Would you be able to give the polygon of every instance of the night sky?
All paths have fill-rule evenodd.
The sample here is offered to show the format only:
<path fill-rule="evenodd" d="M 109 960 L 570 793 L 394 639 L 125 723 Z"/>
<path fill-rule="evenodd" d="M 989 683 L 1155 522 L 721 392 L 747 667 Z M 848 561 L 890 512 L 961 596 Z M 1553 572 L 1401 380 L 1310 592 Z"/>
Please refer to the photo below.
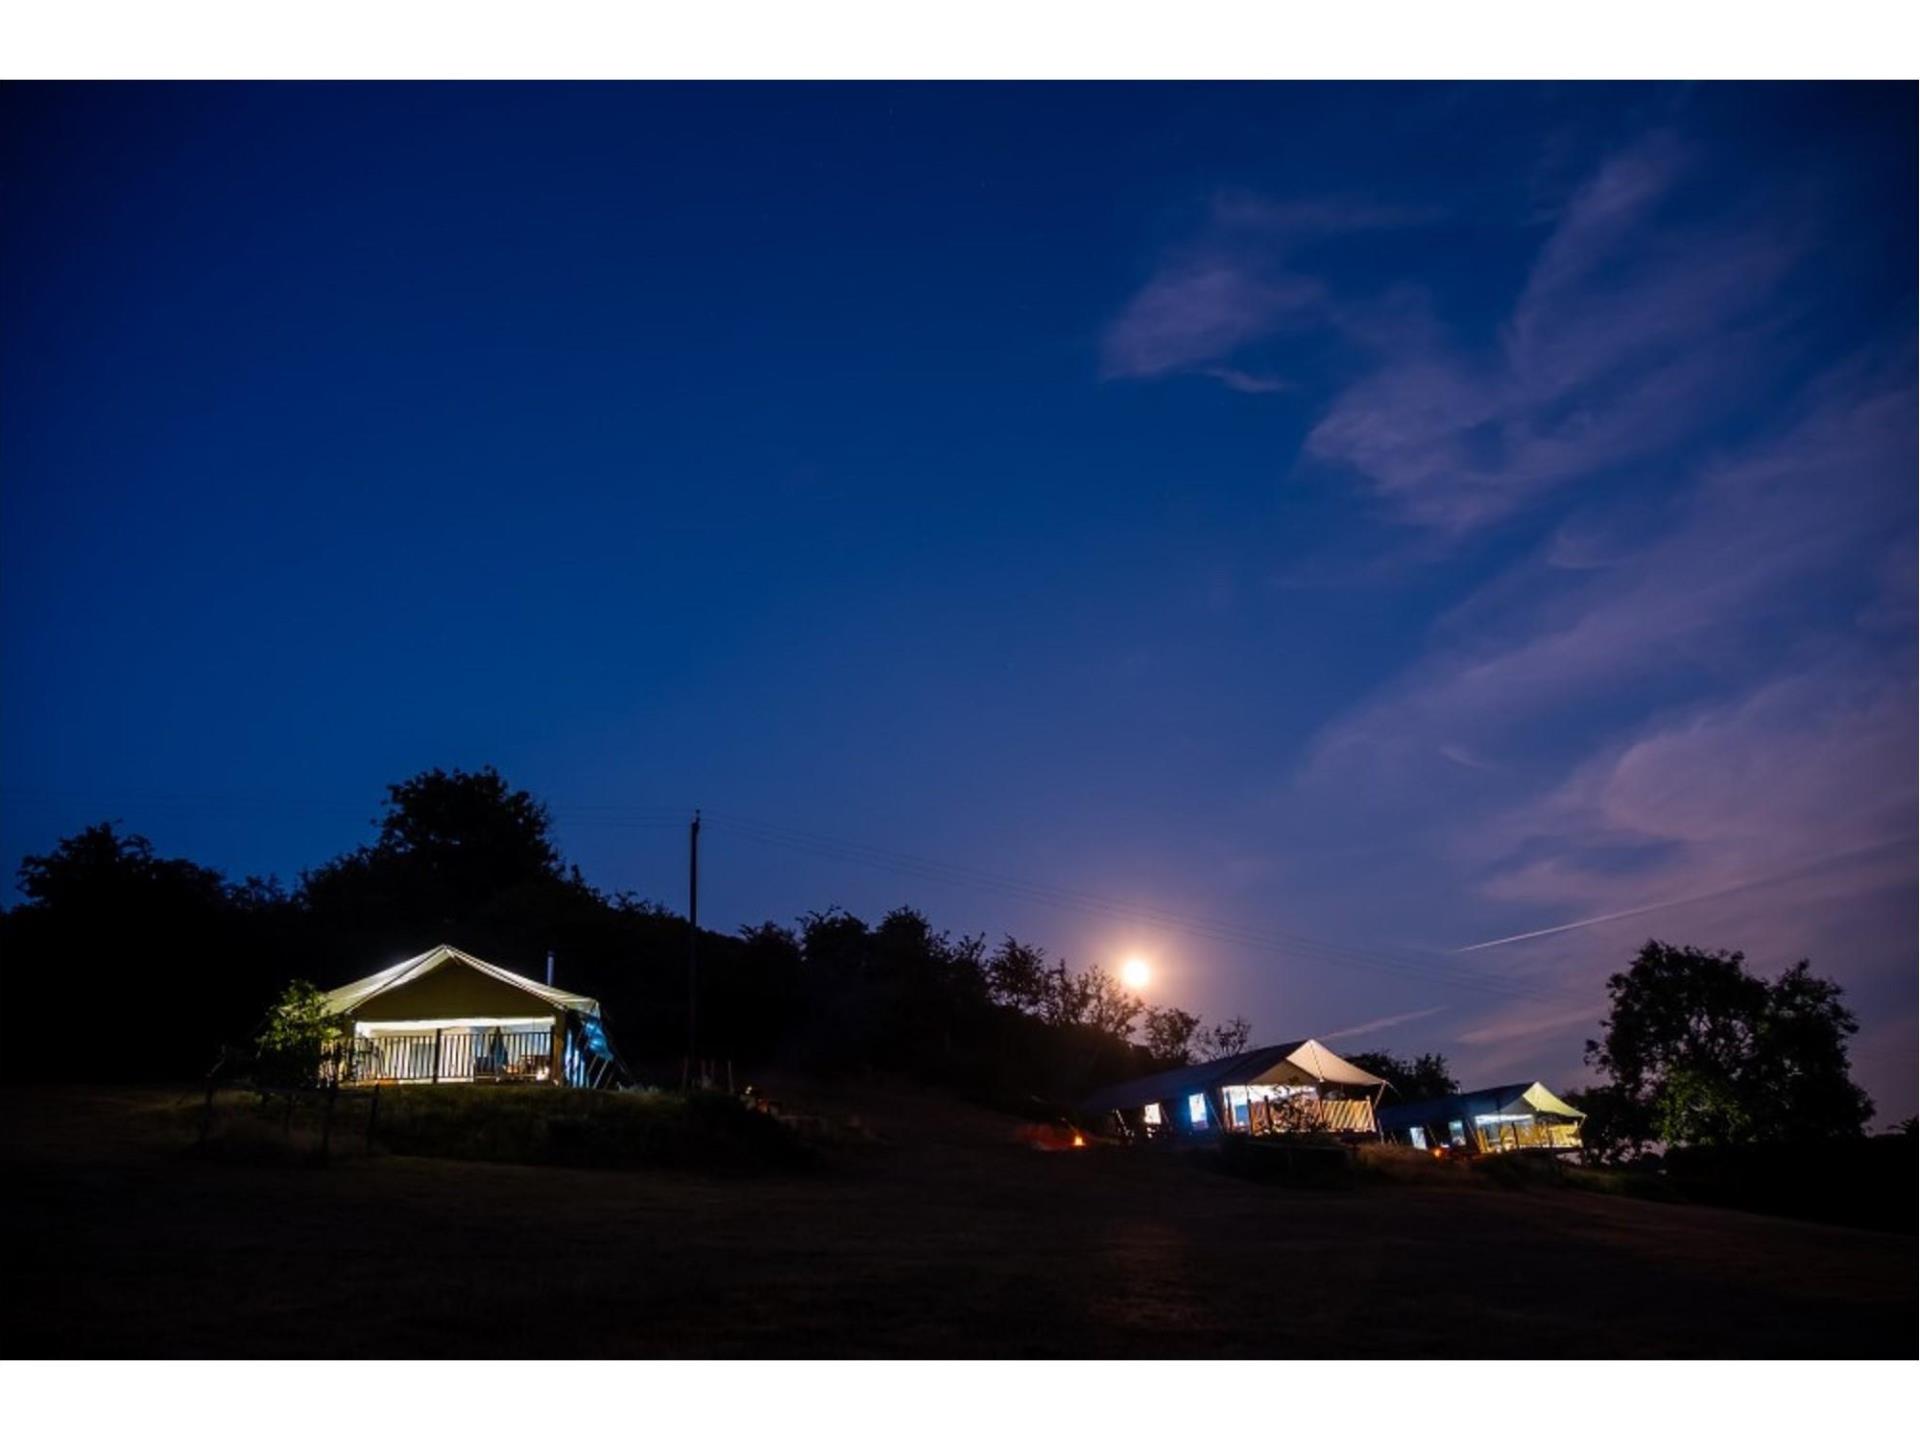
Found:
<path fill-rule="evenodd" d="M 383 785 L 431 765 L 491 765 L 551 802 L 564 852 L 598 885 L 682 904 L 686 813 L 705 806 L 702 918 L 722 928 L 838 904 L 870 917 L 909 902 L 952 931 L 1014 932 L 1082 964 L 1152 954 L 1157 1001 L 1251 1017 L 1259 1041 L 1316 1034 L 1340 1048 L 1444 1049 L 1463 1081 L 1578 1083 L 1608 974 L 1646 938 L 1741 949 L 1769 974 L 1802 955 L 1843 984 L 1862 1021 L 1855 1067 L 1890 1123 L 1915 1111 L 1915 92 L 1913 86 L 1299 86 L 14 86 L 0 93 L 0 863 L 110 816 L 174 855 L 285 879 L 367 838 Z M 1654 905 L 1666 908 L 1464 954 L 1461 946 Z"/>

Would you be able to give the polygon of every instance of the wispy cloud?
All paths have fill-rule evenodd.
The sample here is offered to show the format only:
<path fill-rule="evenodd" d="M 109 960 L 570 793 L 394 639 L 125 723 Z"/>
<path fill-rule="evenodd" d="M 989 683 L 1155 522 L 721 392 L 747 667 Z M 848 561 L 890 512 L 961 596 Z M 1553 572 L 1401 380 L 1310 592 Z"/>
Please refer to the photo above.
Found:
<path fill-rule="evenodd" d="M 1246 195 L 1218 196 L 1200 235 L 1167 259 L 1125 306 L 1103 335 L 1101 369 L 1104 378 L 1150 379 L 1183 372 L 1204 375 L 1242 393 L 1267 394 L 1290 388 L 1288 380 L 1228 363 L 1245 347 L 1292 324 L 1324 324 L 1329 320 L 1330 293 L 1323 282 L 1295 269 L 1294 256 L 1301 247 L 1332 236 L 1421 223 L 1426 212 L 1359 202 L 1330 200 L 1284 204 Z"/>
<path fill-rule="evenodd" d="M 1566 1003 L 1524 1002 L 1504 1009 L 1455 1033 L 1456 1059 L 1463 1070 L 1486 1077 L 1502 1076 L 1509 1080 L 1540 1079 L 1552 1086 L 1571 1086 L 1587 1078 L 1582 1074 L 1579 1038 L 1595 1033 L 1606 1007 L 1589 995 Z"/>
<path fill-rule="evenodd" d="M 1426 288 L 1413 276 L 1366 293 L 1346 293 L 1314 267 L 1314 246 L 1331 238 L 1430 224 L 1433 211 L 1348 200 L 1283 203 L 1246 195 L 1219 197 L 1199 235 L 1168 257 L 1110 325 L 1102 342 L 1102 376 L 1141 379 L 1198 373 L 1246 393 L 1268 393 L 1288 382 L 1273 366 L 1239 363 L 1253 345 L 1291 334 L 1330 334 L 1368 366 L 1332 400 L 1306 438 L 1305 455 L 1354 476 L 1404 522 L 1455 535 L 1493 522 L 1568 481 L 1654 455 L 1750 396 L 1752 380 L 1768 360 L 1782 282 L 1813 252 L 1816 238 L 1801 205 L 1781 200 L 1700 220 L 1683 204 L 1697 156 L 1675 134 L 1654 132 L 1605 159 L 1563 203 L 1506 317 L 1491 335 L 1456 336 L 1441 322 Z"/>
<path fill-rule="evenodd" d="M 1447 1011 L 1447 1006 L 1436 1006 L 1423 1009 L 1386 1016 L 1343 1028 L 1326 1032 L 1318 1038 L 1324 1039 L 1347 1038 L 1374 1033 L 1437 1015 Z"/>
<path fill-rule="evenodd" d="M 1704 222 L 1669 218 L 1669 203 L 1682 192 L 1691 156 L 1670 136 L 1656 133 L 1608 160 L 1569 201 L 1535 260 L 1514 309 L 1491 346 L 1458 344 L 1425 312 L 1408 305 L 1399 323 L 1373 324 L 1369 338 L 1381 356 L 1379 368 L 1337 398 L 1306 440 L 1310 456 L 1356 474 L 1403 519 L 1450 533 L 1464 532 L 1499 518 L 1555 486 L 1654 454 L 1710 421 L 1748 393 L 1745 383 L 1763 354 L 1761 316 L 1783 280 L 1811 248 L 1811 237 L 1787 207 Z"/>
<path fill-rule="evenodd" d="M 1293 382 L 1279 378 L 1257 374 L 1231 366 L 1216 365 L 1206 367 L 1201 373 L 1240 393 L 1253 395 L 1282 393 L 1298 388 Z"/>
<path fill-rule="evenodd" d="M 1804 665 L 1779 653 L 1779 625 L 1790 597 L 1838 581 L 1911 548 L 1909 479 L 1916 461 L 1912 395 L 1905 378 L 1871 377 L 1824 398 L 1785 432 L 1705 469 L 1667 523 L 1605 566 L 1573 571 L 1555 561 L 1555 541 L 1494 579 L 1436 624 L 1431 651 L 1377 698 L 1326 727 L 1313 750 L 1310 769 L 1318 774 L 1358 773 L 1379 787 L 1430 773 L 1432 756 L 1447 747 L 1476 756 L 1496 755 L 1544 722 L 1575 717 L 1603 698 L 1616 704 L 1651 683 L 1672 692 L 1677 680 L 1720 690 Z M 1855 628 L 1842 620 L 1840 639 Z"/>
<path fill-rule="evenodd" d="M 1552 791 L 1491 820 L 1480 838 L 1507 851 L 1483 888 L 1493 898 L 1547 906 L 1630 900 L 1649 910 L 1675 894 L 1697 901 L 1741 890 L 1763 877 L 1776 883 L 1824 868 L 1870 884 L 1909 860 L 1913 844 L 1915 703 L 1911 681 L 1878 675 L 1850 658 L 1775 681 L 1740 699 L 1695 708 L 1685 717 L 1655 722 L 1633 740 L 1607 745 Z M 1651 857 L 1647 863 L 1622 868 L 1616 857 L 1636 850 Z"/>
<path fill-rule="evenodd" d="M 1437 746 L 1438 753 L 1444 758 L 1464 768 L 1480 771 L 1493 771 L 1499 768 L 1495 765 L 1472 754 L 1465 746 L 1455 742 L 1446 742 Z"/>
<path fill-rule="evenodd" d="M 1286 316 L 1304 311 L 1324 299 L 1323 289 L 1311 280 L 1282 273 L 1263 274 L 1216 257 L 1203 256 L 1157 276 L 1133 300 L 1107 333 L 1103 349 L 1103 374 L 1110 378 L 1149 378 L 1184 370 L 1212 370 L 1215 362 L 1275 328 Z"/>

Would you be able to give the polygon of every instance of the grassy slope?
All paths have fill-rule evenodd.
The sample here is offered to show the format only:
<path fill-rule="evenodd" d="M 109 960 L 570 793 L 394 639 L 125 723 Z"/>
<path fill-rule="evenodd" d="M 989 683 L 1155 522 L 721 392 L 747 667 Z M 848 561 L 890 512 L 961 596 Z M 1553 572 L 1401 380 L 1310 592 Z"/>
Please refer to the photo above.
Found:
<path fill-rule="evenodd" d="M 222 1092 L 208 1117 L 198 1105 L 167 1112 L 173 1134 L 196 1143 L 208 1158 L 254 1163 L 304 1163 L 318 1158 L 324 1138 L 328 1157 L 348 1161 L 370 1152 L 431 1158 L 613 1169 L 685 1168 L 737 1173 L 806 1168 L 814 1154 L 789 1127 L 718 1094 L 610 1093 L 532 1085 L 503 1087 L 448 1085 L 340 1091 L 329 1118 L 322 1095 L 295 1096 L 290 1112 L 277 1097 L 263 1100 L 241 1092 Z"/>
<path fill-rule="evenodd" d="M 833 1148 L 818 1171 L 741 1176 L 684 1171 L 589 1171 L 349 1154 L 327 1169 L 185 1160 L 170 1097 L 95 1091 L 11 1091 L 0 1108 L 13 1173 L 3 1206 L 16 1246 L 5 1302 L 8 1355 L 1585 1355 L 1915 1355 L 1915 1240 L 1580 1192 L 1444 1185 L 1362 1185 L 1332 1192 L 1253 1185 L 1162 1155 L 1101 1149 L 1042 1154 L 1010 1144 L 1011 1121 L 947 1101 L 892 1092 L 820 1091 L 796 1098 L 826 1115 L 857 1114 L 874 1144 Z"/>

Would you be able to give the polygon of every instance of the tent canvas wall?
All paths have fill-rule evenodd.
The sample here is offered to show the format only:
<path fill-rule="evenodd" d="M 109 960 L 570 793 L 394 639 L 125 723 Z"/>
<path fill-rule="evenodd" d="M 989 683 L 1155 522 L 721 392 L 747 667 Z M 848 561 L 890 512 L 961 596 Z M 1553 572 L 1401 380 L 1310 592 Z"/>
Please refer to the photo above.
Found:
<path fill-rule="evenodd" d="M 324 1013 L 338 1018 L 347 1033 L 343 1078 L 352 1083 L 437 1083 L 522 1081 L 583 1086 L 614 1084 L 625 1075 L 605 1033 L 598 1000 L 536 982 L 444 944 L 325 994 Z"/>

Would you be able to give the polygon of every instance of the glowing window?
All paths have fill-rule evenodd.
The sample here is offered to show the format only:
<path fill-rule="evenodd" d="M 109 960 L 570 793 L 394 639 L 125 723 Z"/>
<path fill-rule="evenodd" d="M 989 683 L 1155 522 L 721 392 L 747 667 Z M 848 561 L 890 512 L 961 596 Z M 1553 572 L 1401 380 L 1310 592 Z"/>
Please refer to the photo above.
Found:
<path fill-rule="evenodd" d="M 1427 1142 L 1423 1126 L 1411 1126 L 1409 1130 L 1409 1140 L 1412 1146 L 1423 1149 L 1427 1147 Z"/>
<path fill-rule="evenodd" d="M 1157 1126 L 1163 1123 L 1161 1107 L 1158 1102 L 1148 1103 L 1144 1108 L 1143 1119 L 1145 1124 L 1151 1126 Z"/>
<path fill-rule="evenodd" d="M 1248 1087 L 1227 1087 L 1223 1092 L 1227 1114 L 1225 1118 L 1229 1128 L 1247 1128 L 1249 1124 L 1250 1101 Z"/>
<path fill-rule="evenodd" d="M 1202 1129 L 1207 1127 L 1207 1109 L 1204 1093 L 1195 1093 L 1188 1096 L 1188 1108 L 1190 1121 L 1194 1128 Z"/>
<path fill-rule="evenodd" d="M 1456 1145 L 1465 1145 L 1465 1134 L 1464 1123 L 1458 1120 L 1450 1120 L 1449 1125 L 1451 1144 Z"/>

